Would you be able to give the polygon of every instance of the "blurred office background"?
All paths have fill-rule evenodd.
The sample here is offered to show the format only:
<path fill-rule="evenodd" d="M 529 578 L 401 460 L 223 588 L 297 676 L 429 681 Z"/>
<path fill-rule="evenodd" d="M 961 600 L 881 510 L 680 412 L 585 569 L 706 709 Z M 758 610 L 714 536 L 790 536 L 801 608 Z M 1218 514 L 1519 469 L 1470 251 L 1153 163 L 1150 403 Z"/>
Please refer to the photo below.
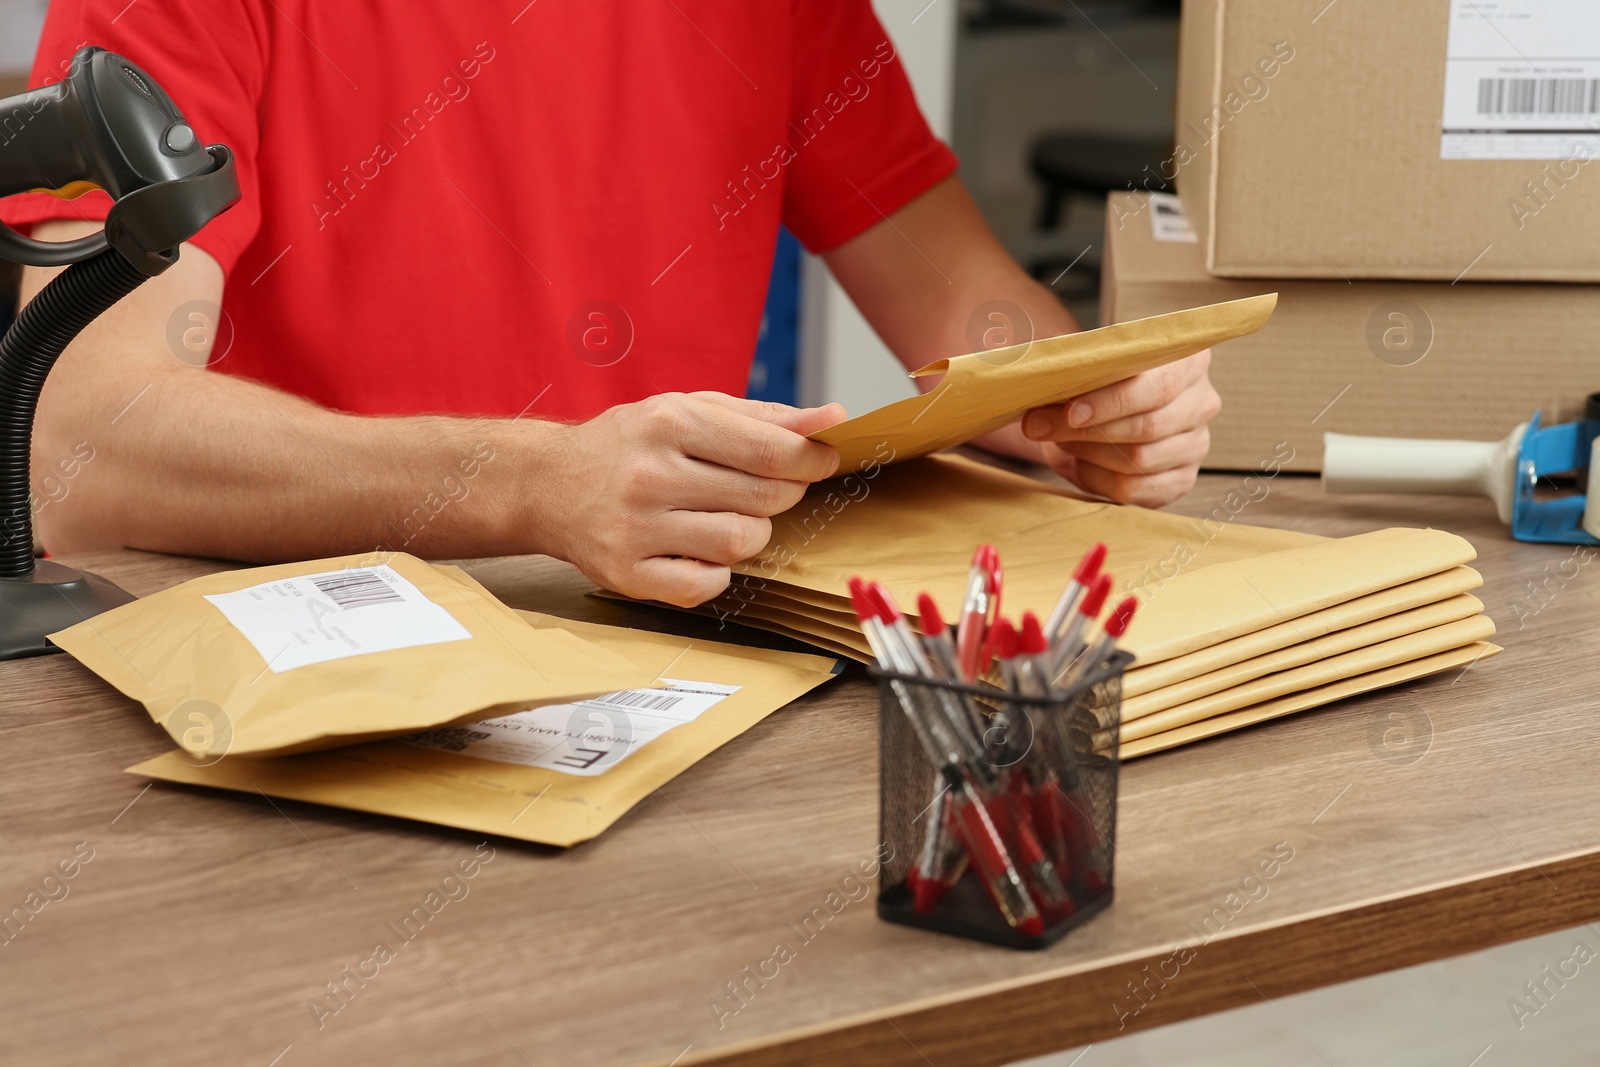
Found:
<path fill-rule="evenodd" d="M 49 0 L 0 0 L 0 98 L 7 97 L 27 87 L 27 74 Z M 18 269 L 0 260 L 0 331 L 9 325 L 13 315 Z"/>
<path fill-rule="evenodd" d="M 950 141 L 962 160 L 961 175 L 1003 243 L 1089 326 L 1096 325 L 1098 273 L 1104 222 L 1101 189 L 1121 186 L 1170 152 L 1176 78 L 1178 0 L 874 0 L 935 131 Z M 1523 985 L 1586 947 L 1586 959 L 1600 954 L 1600 930 L 1585 927 L 1242 1009 L 1032 1061 L 1032 1067 L 1131 1067 L 1137 1065 L 1244 1067 L 1306 1063 L 1484 1067 L 1513 1064 L 1591 1064 L 1600 1053 L 1600 970 L 1585 967 L 1533 1016 L 1513 1016 L 1512 998 L 1528 999 Z M 752 387 L 754 394 L 782 400 L 838 400 L 857 413 L 912 393 L 912 386 L 822 267 L 786 236 L 779 244 Z M 0 0 L 0 97 L 23 88 L 48 0 Z"/>
<path fill-rule="evenodd" d="M 1054 288 L 1086 327 L 1096 325 L 1098 271 L 1104 223 L 1103 194 L 1171 155 L 1179 0 L 875 0 L 874 6 L 896 44 L 928 120 L 961 158 L 961 176 L 1004 245 L 1040 279 Z M 802 265 L 798 397 L 805 402 L 839 401 L 854 413 L 912 394 L 913 387 L 819 263 L 806 259 Z"/>

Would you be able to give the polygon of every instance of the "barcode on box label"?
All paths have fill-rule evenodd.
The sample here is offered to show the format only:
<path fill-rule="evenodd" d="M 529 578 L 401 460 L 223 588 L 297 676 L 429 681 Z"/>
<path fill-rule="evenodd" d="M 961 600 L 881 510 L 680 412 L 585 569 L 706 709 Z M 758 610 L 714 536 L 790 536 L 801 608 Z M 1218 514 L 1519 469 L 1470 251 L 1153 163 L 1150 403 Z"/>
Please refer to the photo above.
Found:
<path fill-rule="evenodd" d="M 311 576 L 310 580 L 320 591 L 341 608 L 348 609 L 386 604 L 404 603 L 404 597 L 396 591 L 373 570 L 352 570 L 338 573 Z"/>
<path fill-rule="evenodd" d="M 684 698 L 655 691 L 631 690 L 610 693 L 584 701 L 583 703 L 644 710 L 663 711 L 673 709 Z"/>
<path fill-rule="evenodd" d="M 1478 83 L 1477 112 L 1481 115 L 1526 115 L 1593 114 L 1600 113 L 1600 78 L 1481 78 Z"/>

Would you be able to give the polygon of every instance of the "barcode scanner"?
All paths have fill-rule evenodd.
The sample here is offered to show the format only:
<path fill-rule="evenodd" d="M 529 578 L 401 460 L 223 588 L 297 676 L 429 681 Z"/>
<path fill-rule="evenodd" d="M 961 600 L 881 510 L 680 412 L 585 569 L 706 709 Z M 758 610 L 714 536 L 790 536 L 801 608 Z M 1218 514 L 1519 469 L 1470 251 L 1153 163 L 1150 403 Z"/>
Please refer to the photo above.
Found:
<path fill-rule="evenodd" d="M 24 265 L 65 268 L 20 313 L 0 342 L 0 660 L 55 651 L 47 635 L 133 598 L 107 581 L 34 556 L 29 470 L 32 423 L 42 385 L 60 353 L 86 326 L 123 297 L 176 262 L 180 245 L 240 198 L 232 153 L 223 145 L 205 145 L 170 98 L 146 72 L 117 54 L 88 46 L 75 53 L 66 79 L 0 101 L 0 198 L 27 192 L 43 192 L 69 199 L 99 188 L 113 200 L 102 231 L 73 241 L 45 242 L 26 237 L 0 222 L 0 258 Z"/>

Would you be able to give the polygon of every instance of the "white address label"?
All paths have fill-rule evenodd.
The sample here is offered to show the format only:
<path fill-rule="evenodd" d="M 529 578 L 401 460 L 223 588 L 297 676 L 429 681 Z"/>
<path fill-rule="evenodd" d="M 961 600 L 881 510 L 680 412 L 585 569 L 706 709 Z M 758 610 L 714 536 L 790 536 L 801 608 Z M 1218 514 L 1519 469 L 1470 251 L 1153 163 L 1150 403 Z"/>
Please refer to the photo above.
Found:
<path fill-rule="evenodd" d="M 1158 241 L 1169 242 L 1197 243 L 1198 238 L 1185 212 L 1181 199 L 1175 194 L 1155 192 L 1149 194 L 1150 216 L 1153 238 Z"/>
<path fill-rule="evenodd" d="M 1441 148 L 1442 159 L 1566 159 L 1600 153 L 1600 5 L 1590 0 L 1450 0 Z"/>
<path fill-rule="evenodd" d="M 411 744 L 491 761 L 537 767 L 578 776 L 594 776 L 602 774 L 657 737 L 696 718 L 741 688 L 737 686 L 662 678 L 666 689 L 641 689 L 618 691 L 575 703 L 551 705 L 478 722 L 434 729 L 400 739 Z"/>
<path fill-rule="evenodd" d="M 205 596 L 250 642 L 274 673 L 357 655 L 469 639 L 473 635 L 444 608 L 428 599 L 415 585 L 388 566 L 375 566 L 297 576 L 228 593 Z"/>

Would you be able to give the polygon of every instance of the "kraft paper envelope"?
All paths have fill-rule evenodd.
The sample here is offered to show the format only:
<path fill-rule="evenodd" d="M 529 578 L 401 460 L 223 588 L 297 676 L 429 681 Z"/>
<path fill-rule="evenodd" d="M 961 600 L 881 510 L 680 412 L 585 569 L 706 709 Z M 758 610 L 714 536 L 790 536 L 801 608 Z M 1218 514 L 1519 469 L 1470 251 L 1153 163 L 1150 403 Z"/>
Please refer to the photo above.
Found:
<path fill-rule="evenodd" d="M 634 603 L 644 603 L 672 611 L 683 611 L 715 619 L 724 630 L 730 624 L 748 626 L 821 648 L 835 655 L 865 663 L 872 662 L 869 644 L 852 617 L 849 627 L 819 621 L 814 614 L 818 610 L 793 603 L 751 603 L 724 610 L 712 609 L 709 604 L 687 609 L 657 601 L 640 601 L 603 589 L 592 594 L 599 598 Z"/>
<path fill-rule="evenodd" d="M 532 629 L 463 572 L 431 565 L 408 555 L 383 553 L 231 571 L 194 579 L 102 614 L 51 636 L 53 641 L 121 692 L 139 701 L 182 747 L 199 757 L 266 756 L 348 744 L 543 704 L 563 703 L 621 688 L 652 685 L 655 676 L 626 658 L 568 631 Z"/>
<path fill-rule="evenodd" d="M 1171 686 L 1314 638 L 1416 608 L 1446 601 L 1483 585 L 1481 575 L 1471 567 L 1461 566 L 1370 594 L 1186 654 L 1147 666 L 1136 665 L 1124 675 L 1123 690 L 1125 700 Z"/>
<path fill-rule="evenodd" d="M 1133 697 L 1124 697 L 1121 718 L 1124 723 L 1183 705 L 1280 672 L 1302 667 L 1443 625 L 1480 616 L 1483 606 L 1477 598 L 1465 594 L 1436 603 L 1388 615 L 1374 621 L 1343 629 Z"/>
<path fill-rule="evenodd" d="M 1465 669 L 1477 661 L 1497 654 L 1503 649 L 1491 643 L 1479 642 L 1297 693 L 1143 738 L 1121 743 L 1119 754 L 1122 760 L 1133 759 L 1378 689 L 1392 686 L 1456 668 Z"/>
<path fill-rule="evenodd" d="M 860 629 L 853 621 L 847 626 L 820 621 L 807 613 L 817 609 L 789 610 L 794 605 L 762 604 L 747 605 L 734 616 L 709 615 L 722 623 L 738 623 L 782 633 L 795 639 L 815 644 L 830 651 L 864 663 L 872 661 L 870 647 Z"/>
<path fill-rule="evenodd" d="M 832 658 L 743 647 L 518 612 L 535 633 L 571 633 L 631 662 L 663 686 L 674 682 L 680 687 L 619 694 L 571 709 L 556 731 L 564 736 L 536 758 L 527 754 L 546 743 L 504 742 L 492 724 L 473 723 L 419 735 L 416 741 L 395 739 L 310 754 L 268 759 L 226 759 L 203 767 L 173 751 L 129 768 L 130 772 L 164 780 L 250 792 L 423 821 L 564 847 L 595 837 L 662 784 L 775 711 L 834 676 L 837 663 Z M 644 735 L 662 698 L 734 687 L 738 690 L 717 699 L 695 717 L 634 745 L 624 734 Z M 525 714 L 503 729 L 508 737 L 541 736 Z M 569 773 L 546 766 L 504 760 L 535 758 L 584 773 Z M 592 763 L 601 747 L 612 753 Z M 594 721 L 608 737 L 596 739 Z"/>
<path fill-rule="evenodd" d="M 1474 596 L 1457 595 L 1413 609 L 1389 612 L 1373 622 L 1335 630 L 1318 640 L 1309 640 L 1241 659 L 1210 672 L 1196 674 L 1167 686 L 1123 698 L 1122 720 L 1136 719 L 1266 675 L 1449 622 L 1477 615 L 1483 607 Z M 871 662 L 870 652 L 857 627 L 822 618 L 835 613 L 771 597 L 757 604 L 744 604 L 736 611 L 717 616 L 721 622 L 749 625 L 813 644 L 863 662 Z M 1221 644 L 1236 647 L 1271 632 L 1291 632 L 1302 620 L 1293 620 Z M 1468 567 L 1445 572 L 1457 586 L 1477 577 Z M 1192 662 L 1210 650 L 1203 650 L 1180 659 Z M 1420 582 L 1399 587 L 1409 592 Z M 1369 601 L 1385 594 L 1373 594 L 1361 600 Z M 1327 610 L 1311 614 L 1326 617 Z"/>
<path fill-rule="evenodd" d="M 1265 676 L 1210 695 L 1146 715 L 1121 725 L 1121 739 L 1130 741 L 1256 705 L 1298 692 L 1431 656 L 1483 640 L 1494 634 L 1494 623 L 1485 615 L 1475 615 Z"/>
<path fill-rule="evenodd" d="M 1132 708 L 1146 706 L 1132 698 L 1148 695 L 1169 699 L 1178 685 L 1221 674 L 1223 668 L 1256 671 L 1250 677 L 1283 667 L 1263 667 L 1265 656 L 1293 645 L 1303 645 L 1331 632 L 1341 643 L 1351 640 L 1342 634 L 1354 626 L 1425 608 L 1448 605 L 1441 614 L 1412 616 L 1387 636 L 1391 637 L 1480 611 L 1483 605 L 1474 598 L 1461 596 L 1461 591 L 1481 586 L 1481 576 L 1469 567 L 1459 567 L 1439 574 L 1367 595 L 1142 669 L 1135 667 L 1124 676 L 1124 719 Z M 743 599 L 749 594 L 735 593 L 710 602 L 708 614 L 723 623 L 770 624 L 761 628 L 783 627 L 786 636 L 802 639 L 866 662 L 871 653 L 851 612 L 813 604 L 819 597 L 806 591 L 795 597 L 793 588 L 769 582 L 758 599 Z M 1340 648 L 1340 652 L 1372 641 L 1364 637 Z M 1163 684 L 1144 684 L 1162 673 L 1169 679 Z M 1245 680 L 1241 676 L 1219 688 Z M 1184 700 L 1203 693 L 1189 691 Z M 1180 665 L 1177 671 L 1167 672 L 1171 665 Z"/>
<path fill-rule="evenodd" d="M 1440 530 L 1389 529 L 1338 539 L 1227 522 L 1197 520 L 1144 509 L 1080 500 L 1026 478 L 950 457 L 931 457 L 880 469 L 872 479 L 857 473 L 858 488 L 819 482 L 796 507 L 773 520 L 773 537 L 763 552 L 735 567 L 746 579 L 744 591 L 759 604 L 764 581 L 784 596 L 799 588 L 843 599 L 850 575 L 862 574 L 881 580 L 903 607 L 915 605 L 918 591 L 928 590 L 949 616 L 959 605 L 973 548 L 983 540 L 996 544 L 1006 573 L 1002 610 L 1016 618 L 1026 609 L 1046 617 L 1077 560 L 1098 539 L 1110 545 L 1106 566 L 1143 604 L 1123 646 L 1143 665 L 1173 658 L 1356 598 L 1462 565 L 1476 556 L 1468 541 Z"/>
<path fill-rule="evenodd" d="M 841 452 L 840 471 L 853 471 L 927 455 L 968 441 L 1013 422 L 1031 408 L 1064 403 L 1076 396 L 1195 353 L 1220 342 L 1258 331 L 1269 318 L 1278 297 L 1268 294 L 1133 321 L 935 362 L 913 372 L 913 378 L 943 374 L 942 380 L 924 395 L 903 400 L 811 435 Z"/>
<path fill-rule="evenodd" d="M 762 595 L 776 595 L 806 607 L 815 608 L 837 615 L 849 616 L 850 625 L 855 626 L 849 598 L 820 592 L 778 581 L 770 581 L 735 572 L 731 577 L 729 589 L 722 596 L 710 603 L 715 604 L 724 599 L 731 600 L 735 608 L 740 601 Z"/>
<path fill-rule="evenodd" d="M 1084 500 L 1030 478 L 954 456 L 936 456 L 882 468 L 872 478 L 863 473 L 815 484 L 798 505 L 773 519 L 773 535 L 761 553 L 734 566 L 742 584 L 740 596 L 758 598 L 767 583 L 791 599 L 813 594 L 817 603 L 848 611 L 847 578 L 858 572 L 883 581 L 899 596 L 905 588 L 914 592 L 901 606 L 912 607 L 924 580 L 948 613 L 955 611 L 973 549 L 983 540 L 997 544 L 1005 567 L 1008 612 L 1025 589 L 1048 611 L 1081 553 L 1099 539 L 1111 546 L 1106 566 L 1121 578 L 1136 581 L 1149 574 L 1152 589 L 1160 579 L 1160 568 L 1176 553 L 1186 561 L 1166 569 L 1193 573 L 1225 561 L 1255 558 L 1273 551 L 1323 542 L 1327 539 L 1300 532 L 1253 527 L 1240 522 L 1212 523 L 1145 509 Z"/>

